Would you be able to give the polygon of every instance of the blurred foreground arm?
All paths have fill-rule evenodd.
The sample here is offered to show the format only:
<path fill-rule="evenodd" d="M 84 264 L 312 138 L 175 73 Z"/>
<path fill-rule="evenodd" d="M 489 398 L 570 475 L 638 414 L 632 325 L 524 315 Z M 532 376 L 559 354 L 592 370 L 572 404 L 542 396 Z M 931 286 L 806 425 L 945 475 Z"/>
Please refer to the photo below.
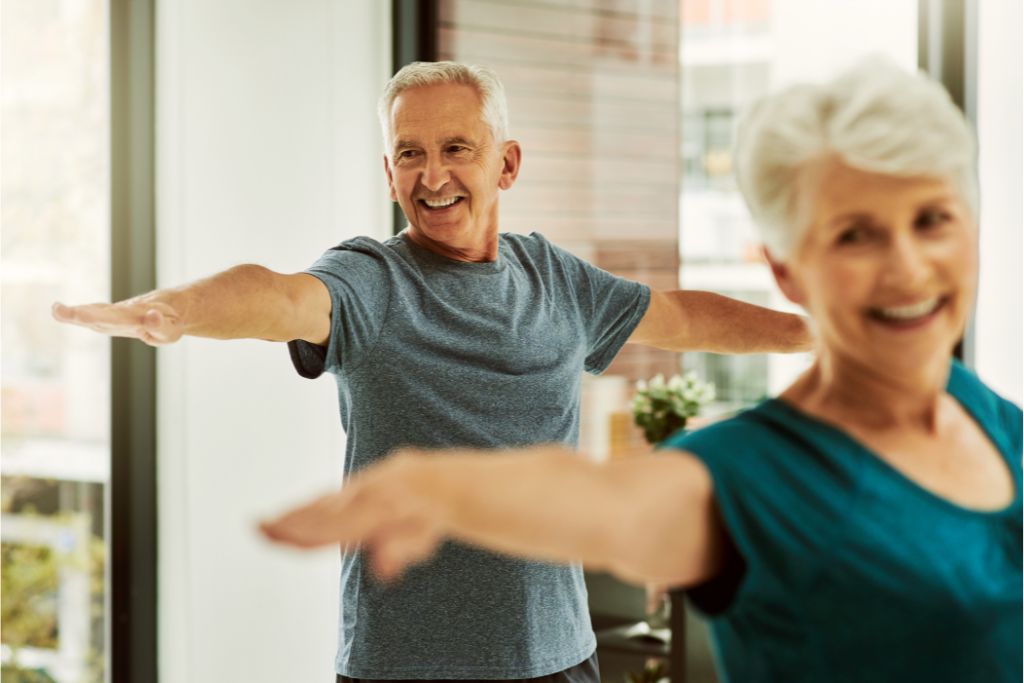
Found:
<path fill-rule="evenodd" d="M 58 303 L 53 304 L 53 315 L 56 320 L 89 328 L 97 332 L 113 336 L 137 338 L 153 346 L 173 343 L 185 335 L 224 339 L 249 338 L 282 341 L 301 339 L 318 344 L 326 343 L 330 329 L 331 301 L 327 288 L 316 278 L 304 273 L 288 275 L 276 273 L 258 265 L 242 265 L 184 286 L 158 290 L 119 302 L 69 306 Z"/>
<path fill-rule="evenodd" d="M 628 341 L 664 349 L 679 351 L 704 351 L 729 354 L 808 351 L 812 346 L 812 337 L 804 317 L 746 303 L 711 292 L 688 290 L 652 291 L 649 308 Z"/>
<path fill-rule="evenodd" d="M 722 533 L 713 505 L 710 476 L 701 462 L 683 452 L 638 456 L 607 464 L 596 465 L 556 447 L 538 447 L 526 451 L 497 454 L 472 452 L 399 454 L 353 477 L 343 488 L 260 526 L 264 534 L 273 540 L 306 548 L 338 543 L 363 545 L 376 572 L 385 580 L 397 576 L 408 566 L 429 557 L 442 539 L 449 537 L 512 555 L 552 562 L 580 561 L 592 568 L 610 571 L 625 579 L 638 583 L 648 580 L 677 585 L 689 584 L 713 574 L 721 555 Z"/>

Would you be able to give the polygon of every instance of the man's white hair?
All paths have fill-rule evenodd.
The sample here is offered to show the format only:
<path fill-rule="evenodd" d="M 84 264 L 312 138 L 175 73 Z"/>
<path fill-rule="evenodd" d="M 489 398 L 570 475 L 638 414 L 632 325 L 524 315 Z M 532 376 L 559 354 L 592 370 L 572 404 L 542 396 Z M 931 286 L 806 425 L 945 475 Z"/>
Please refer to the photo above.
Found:
<path fill-rule="evenodd" d="M 739 187 L 770 252 L 781 259 L 790 255 L 808 226 L 798 224 L 797 210 L 798 174 L 807 164 L 833 154 L 850 167 L 869 172 L 908 177 L 940 177 L 950 179 L 977 219 L 978 199 L 975 138 L 961 112 L 941 86 L 922 74 L 912 74 L 877 56 L 862 62 L 826 84 L 794 86 L 756 102 L 740 121 L 735 151 Z"/>
<path fill-rule="evenodd" d="M 496 142 L 504 142 L 508 136 L 508 119 L 507 104 L 504 89 L 495 72 L 485 66 L 461 64 L 449 61 L 433 62 L 413 62 L 403 67 L 389 80 L 378 102 L 378 113 L 386 149 L 389 143 L 391 109 L 395 99 L 403 92 L 411 88 L 452 83 L 468 85 L 474 88 L 481 98 L 481 111 L 484 121 L 490 126 Z"/>

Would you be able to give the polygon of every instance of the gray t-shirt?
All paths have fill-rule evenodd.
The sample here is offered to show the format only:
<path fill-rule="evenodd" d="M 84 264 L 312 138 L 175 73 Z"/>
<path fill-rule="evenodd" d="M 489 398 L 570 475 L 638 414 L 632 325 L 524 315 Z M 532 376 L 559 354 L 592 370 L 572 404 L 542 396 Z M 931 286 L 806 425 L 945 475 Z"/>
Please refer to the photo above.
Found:
<path fill-rule="evenodd" d="M 616 277 L 579 259 L 535 234 L 501 234 L 498 260 L 481 264 L 453 261 L 418 247 L 403 234 L 381 243 L 361 236 L 327 251 L 308 271 L 326 284 L 332 299 L 331 335 L 326 348 L 297 340 L 288 346 L 299 374 L 313 379 L 325 371 L 336 376 L 342 424 L 347 434 L 345 475 L 369 465 L 400 446 L 493 448 L 546 443 L 578 444 L 581 370 L 597 374 L 606 368 L 646 312 L 651 294 L 645 285 Z M 358 552 L 343 554 L 341 581 L 341 619 L 336 671 L 350 677 L 388 679 L 490 679 L 529 678 L 558 672 L 585 660 L 595 649 L 581 568 L 513 559 L 448 541 L 428 563 L 410 569 L 397 584 L 385 586 L 376 580 Z"/>

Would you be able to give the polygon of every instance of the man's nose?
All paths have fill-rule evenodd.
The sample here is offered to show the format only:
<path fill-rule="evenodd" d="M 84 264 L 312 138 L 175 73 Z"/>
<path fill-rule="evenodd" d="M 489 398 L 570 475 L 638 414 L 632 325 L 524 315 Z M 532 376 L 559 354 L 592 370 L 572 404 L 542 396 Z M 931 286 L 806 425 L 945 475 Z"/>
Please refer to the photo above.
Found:
<path fill-rule="evenodd" d="M 448 166 L 445 162 L 443 158 L 435 156 L 428 156 L 424 167 L 421 181 L 425 188 L 432 192 L 437 192 L 449 181 L 451 177 Z"/>

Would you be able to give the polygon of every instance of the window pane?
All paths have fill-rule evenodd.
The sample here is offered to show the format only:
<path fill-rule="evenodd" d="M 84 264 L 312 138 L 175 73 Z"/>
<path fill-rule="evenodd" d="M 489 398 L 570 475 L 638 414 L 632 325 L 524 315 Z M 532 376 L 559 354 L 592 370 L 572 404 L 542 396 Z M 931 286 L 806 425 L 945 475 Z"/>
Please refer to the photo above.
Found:
<path fill-rule="evenodd" d="M 623 0 L 549 0 L 500 4 L 487 0 L 441 0 L 439 7 L 439 58 L 493 66 L 502 80 L 508 97 L 510 134 L 523 145 L 523 168 L 512 190 L 501 195 L 501 230 L 527 234 L 535 231 L 598 267 L 658 289 L 678 288 L 678 230 L 676 210 L 680 178 L 677 168 L 679 85 L 678 41 L 679 7 L 677 0 L 654 0 L 640 4 Z M 633 429 L 629 403 L 635 381 L 660 373 L 671 375 L 679 371 L 679 354 L 627 344 L 604 375 L 583 377 L 580 449 L 599 460 L 646 447 L 640 430 Z"/>
<path fill-rule="evenodd" d="M 103 681 L 106 674 L 106 488 L 109 466 L 109 346 L 105 337 L 60 326 L 49 318 L 49 305 L 55 300 L 78 302 L 109 299 L 108 18 L 106 0 L 2 0 L 2 173 L 2 355 L 2 440 L 3 680 Z"/>
<path fill-rule="evenodd" d="M 736 187 L 731 157 L 736 118 L 756 98 L 790 83 L 825 80 L 868 54 L 883 54 L 910 70 L 917 67 L 917 0 L 869 0 L 825 2 L 818 0 L 681 0 L 681 165 L 683 177 L 680 199 L 680 279 L 684 288 L 708 289 L 753 303 L 794 311 L 777 291 L 760 254 L 756 231 Z M 782 390 L 809 362 L 806 354 L 756 357 L 684 354 L 684 365 L 716 383 L 718 398 L 730 408 L 746 405 Z"/>

